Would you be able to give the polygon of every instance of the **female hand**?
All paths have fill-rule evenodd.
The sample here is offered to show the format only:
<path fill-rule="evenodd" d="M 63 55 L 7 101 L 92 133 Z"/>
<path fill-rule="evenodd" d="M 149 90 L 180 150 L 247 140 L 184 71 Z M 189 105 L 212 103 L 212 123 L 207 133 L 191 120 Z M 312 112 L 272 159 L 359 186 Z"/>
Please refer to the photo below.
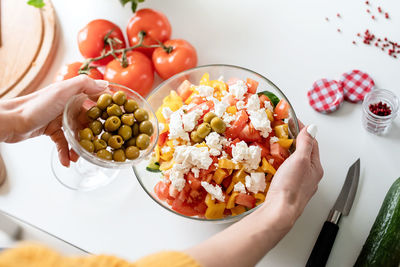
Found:
<path fill-rule="evenodd" d="M 55 83 L 31 94 L 13 99 L 0 101 L 0 141 L 12 143 L 41 135 L 48 135 L 56 144 L 61 164 L 68 167 L 71 161 L 75 161 L 79 158 L 74 151 L 70 150 L 62 129 L 62 115 L 65 105 L 72 96 L 82 93 L 95 97 L 108 87 L 108 82 L 101 80 L 93 80 L 85 75 L 81 75 L 71 79 Z"/>
<path fill-rule="evenodd" d="M 305 207 L 318 188 L 318 184 L 323 175 L 323 169 L 320 162 L 319 150 L 318 143 L 315 138 L 317 127 L 313 125 L 306 127 L 299 121 L 301 130 L 296 140 L 296 151 L 280 166 L 272 180 L 265 202 L 265 208 L 271 209 L 268 213 L 276 216 L 277 225 L 290 229 L 298 218 L 302 213 Z"/>

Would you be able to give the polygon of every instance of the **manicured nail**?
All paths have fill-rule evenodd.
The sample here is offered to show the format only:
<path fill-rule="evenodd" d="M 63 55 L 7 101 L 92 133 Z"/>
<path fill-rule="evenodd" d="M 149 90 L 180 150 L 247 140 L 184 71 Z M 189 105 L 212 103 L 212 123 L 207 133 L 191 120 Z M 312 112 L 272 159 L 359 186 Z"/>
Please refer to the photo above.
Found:
<path fill-rule="evenodd" d="M 104 80 L 95 80 L 96 84 L 103 89 L 107 89 L 109 85 L 109 82 Z"/>
<path fill-rule="evenodd" d="M 318 127 L 314 124 L 312 124 L 307 127 L 307 131 L 312 138 L 315 138 L 318 131 Z"/>

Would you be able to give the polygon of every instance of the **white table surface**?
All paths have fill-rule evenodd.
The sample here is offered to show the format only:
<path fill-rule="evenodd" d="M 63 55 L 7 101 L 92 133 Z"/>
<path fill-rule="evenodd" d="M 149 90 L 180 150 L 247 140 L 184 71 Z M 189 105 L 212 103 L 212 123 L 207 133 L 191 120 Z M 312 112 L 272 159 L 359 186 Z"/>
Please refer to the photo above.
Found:
<path fill-rule="evenodd" d="M 396 119 L 393 129 L 386 137 L 380 137 L 367 133 L 361 126 L 361 105 L 345 103 L 339 111 L 330 115 L 318 114 L 309 107 L 305 93 L 315 80 L 324 77 L 338 79 L 343 72 L 353 69 L 361 69 L 371 74 L 378 87 L 390 89 L 400 96 L 400 61 L 389 57 L 374 47 L 351 44 L 357 33 L 370 29 L 373 33 L 400 41 L 400 11 L 400 4 L 395 0 L 379 1 L 369 0 L 376 7 L 378 1 L 384 10 L 390 11 L 391 21 L 379 16 L 375 22 L 366 14 L 364 1 L 329 0 L 281 1 L 207 0 L 147 0 L 139 7 L 150 7 L 160 10 L 168 16 L 173 28 L 173 38 L 185 38 L 195 46 L 198 52 L 199 64 L 220 63 L 237 64 L 254 70 L 273 80 L 288 96 L 298 115 L 306 124 L 314 123 L 319 126 L 318 138 L 325 174 L 318 191 L 290 233 L 260 262 L 259 266 L 304 266 L 323 223 L 341 188 L 348 168 L 357 158 L 361 157 L 361 174 L 359 188 L 350 215 L 341 220 L 340 229 L 327 266 L 352 266 L 365 240 L 389 186 L 400 174 L 400 118 Z M 88 193 L 79 193 L 70 191 L 59 184 L 53 176 L 50 167 L 50 155 L 53 145 L 48 137 L 41 137 L 16 144 L 1 144 L 1 149 L 8 171 L 8 183 L 0 192 L 0 209 L 27 221 L 93 253 L 113 253 L 131 260 L 162 249 L 184 249 L 209 237 L 227 226 L 199 223 L 179 218 L 160 207 L 145 194 L 131 172 L 127 171 L 107 187 Z M 53 0 L 59 19 L 61 36 L 56 58 L 42 86 L 49 84 L 62 64 L 80 59 L 76 38 L 78 30 L 91 20 L 97 18 L 110 19 L 124 28 L 131 14 L 129 7 L 122 8 L 117 0 Z M 339 11 L 342 19 L 334 18 Z M 330 22 L 325 22 L 325 17 L 330 17 Z M 340 26 L 342 33 L 336 31 Z"/>

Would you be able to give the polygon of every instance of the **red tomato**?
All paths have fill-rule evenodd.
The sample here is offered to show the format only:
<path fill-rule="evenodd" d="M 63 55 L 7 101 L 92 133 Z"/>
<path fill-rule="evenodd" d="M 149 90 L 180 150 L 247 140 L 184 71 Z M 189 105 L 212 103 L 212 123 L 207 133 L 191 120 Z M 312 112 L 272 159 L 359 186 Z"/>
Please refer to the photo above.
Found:
<path fill-rule="evenodd" d="M 235 106 L 238 101 L 233 95 L 228 95 L 227 98 L 227 100 L 230 106 Z"/>
<path fill-rule="evenodd" d="M 153 63 L 156 71 L 162 79 L 167 79 L 176 74 L 188 69 L 195 67 L 197 64 L 197 54 L 195 48 L 188 42 L 184 40 L 180 39 L 174 40 L 167 40 L 164 44 L 167 48 L 172 46 L 172 50 L 167 52 L 164 48 L 160 47 L 155 50 L 152 56 Z"/>
<path fill-rule="evenodd" d="M 108 81 L 112 82 L 126 86 L 135 91 L 144 97 L 150 92 L 153 84 L 154 76 L 152 65 L 150 60 L 143 54 L 136 51 L 126 53 L 127 58 L 128 62 L 128 66 L 124 68 L 119 61 L 115 59 L 108 64 L 107 65 L 104 74 L 104 79 Z"/>
<path fill-rule="evenodd" d="M 192 103 L 198 105 L 205 102 L 207 100 L 203 97 L 193 97 L 190 103 Z"/>
<path fill-rule="evenodd" d="M 181 83 L 181 85 L 177 88 L 177 92 L 178 94 L 182 99 L 184 101 L 194 92 L 191 90 L 191 86 L 192 84 L 187 80 L 186 80 Z"/>
<path fill-rule="evenodd" d="M 163 42 L 167 41 L 171 35 L 171 26 L 166 16 L 160 12 L 150 9 L 142 9 L 135 12 L 128 22 L 127 29 L 127 34 L 130 46 L 133 46 L 139 43 L 139 32 L 144 32 L 145 34 L 143 44 L 147 46 L 158 44 L 158 41 Z M 154 48 L 147 48 L 141 47 L 136 50 L 142 52 L 151 58 Z"/>
<path fill-rule="evenodd" d="M 237 138 L 235 139 L 234 140 L 224 147 L 224 151 L 231 156 L 232 156 L 232 146 L 241 141 L 241 140 Z"/>
<path fill-rule="evenodd" d="M 247 78 L 246 83 L 248 88 L 248 92 L 252 94 L 255 94 L 257 90 L 259 83 L 256 81 L 250 78 Z"/>
<path fill-rule="evenodd" d="M 157 196 L 160 200 L 165 201 L 168 197 L 169 199 L 169 184 L 168 184 L 163 181 L 159 181 L 155 186 L 154 190 Z"/>
<path fill-rule="evenodd" d="M 115 24 L 107 20 L 99 19 L 90 22 L 82 29 L 78 32 L 78 44 L 80 52 L 84 58 L 93 58 L 97 57 L 101 55 L 104 49 L 108 52 L 110 47 L 106 44 L 104 39 L 107 34 L 112 30 L 111 35 L 110 33 L 109 38 L 117 39 L 120 41 L 115 41 L 113 47 L 116 49 L 126 48 L 124 37 L 120 28 Z M 105 65 L 111 61 L 113 58 L 111 55 L 103 59 L 93 62 L 94 65 Z"/>
<path fill-rule="evenodd" d="M 274 118 L 278 120 L 284 119 L 289 117 L 289 106 L 288 102 L 283 99 L 281 99 L 277 105 L 274 110 Z"/>
<path fill-rule="evenodd" d="M 233 178 L 232 176 L 227 176 L 229 177 L 224 178 L 221 184 L 225 190 L 226 189 L 227 189 L 231 183 Z"/>
<path fill-rule="evenodd" d="M 207 101 L 205 102 L 204 102 L 195 106 L 188 110 L 188 113 L 194 110 L 201 110 L 203 113 L 202 117 L 211 110 L 214 106 L 214 102 L 212 101 Z"/>
<path fill-rule="evenodd" d="M 268 143 L 255 142 L 250 145 L 255 145 L 260 147 L 261 149 L 261 155 L 263 158 L 270 154 Z"/>
<path fill-rule="evenodd" d="M 187 181 L 190 181 L 190 185 L 193 190 L 199 190 L 197 189 L 201 188 L 201 182 L 200 178 L 195 178 L 193 173 L 191 172 L 189 172 L 186 177 Z"/>
<path fill-rule="evenodd" d="M 280 159 L 278 160 L 282 159 L 284 160 L 289 157 L 290 153 L 289 153 L 288 149 L 284 148 L 278 143 L 274 143 L 270 145 L 271 151 L 271 155 L 275 158 Z"/>
<path fill-rule="evenodd" d="M 285 124 L 285 122 L 281 120 L 273 120 L 275 121 L 271 122 L 271 127 L 273 128 L 277 126 Z"/>
<path fill-rule="evenodd" d="M 198 214 L 198 212 L 192 207 L 179 199 L 175 199 L 172 203 L 172 205 L 171 205 L 173 210 L 177 211 L 177 212 L 187 216 L 194 216 Z"/>
<path fill-rule="evenodd" d="M 273 107 L 272 103 L 269 98 L 265 95 L 261 94 L 259 97 L 260 102 L 260 106 L 264 108 L 265 108 L 265 103 L 263 102 L 267 101 L 270 102 Z"/>
<path fill-rule="evenodd" d="M 252 208 L 255 206 L 256 200 L 254 196 L 245 194 L 243 193 L 239 193 L 236 198 L 235 201 L 236 204 L 242 205 L 247 207 L 251 209 Z"/>
<path fill-rule="evenodd" d="M 158 144 L 160 147 L 164 145 L 166 141 L 169 134 L 169 131 L 168 131 L 161 133 L 159 136 L 158 140 Z"/>
<path fill-rule="evenodd" d="M 79 74 L 78 72 L 83 63 L 79 62 L 73 62 L 75 63 L 68 64 L 63 66 L 58 74 L 56 78 L 56 81 L 60 81 L 69 79 L 78 76 Z M 88 76 L 93 79 L 103 79 L 103 74 L 96 68 L 94 67 L 89 70 L 89 72 Z"/>
<path fill-rule="evenodd" d="M 199 215 L 204 215 L 208 207 L 207 206 L 204 202 L 205 201 L 203 201 L 199 202 L 195 207 L 194 205 L 194 210 L 197 211 Z"/>
<path fill-rule="evenodd" d="M 234 139 L 239 136 L 238 135 L 243 129 L 246 125 L 249 118 L 248 117 L 247 113 L 243 110 L 240 111 L 236 113 L 236 118 L 235 120 L 229 128 L 228 127 L 225 133 L 225 136 L 232 139 Z"/>
<path fill-rule="evenodd" d="M 261 142 L 262 140 L 262 138 L 259 132 L 259 131 L 256 130 L 251 123 L 248 123 L 238 134 L 238 138 L 246 142 Z"/>

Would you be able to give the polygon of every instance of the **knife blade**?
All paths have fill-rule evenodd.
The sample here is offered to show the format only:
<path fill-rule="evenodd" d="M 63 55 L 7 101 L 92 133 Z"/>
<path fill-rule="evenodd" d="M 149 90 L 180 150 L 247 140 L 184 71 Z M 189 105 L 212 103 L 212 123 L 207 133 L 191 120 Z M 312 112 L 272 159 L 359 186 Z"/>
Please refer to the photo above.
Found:
<path fill-rule="evenodd" d="M 306 265 L 308 267 L 316 267 L 325 266 L 328 259 L 337 234 L 339 227 L 338 225 L 342 215 L 347 216 L 351 210 L 358 187 L 360 171 L 360 158 L 357 161 L 353 163 L 349 169 L 344 183 L 337 199 L 333 207 L 330 211 L 329 215 L 323 226 L 311 253 Z"/>

